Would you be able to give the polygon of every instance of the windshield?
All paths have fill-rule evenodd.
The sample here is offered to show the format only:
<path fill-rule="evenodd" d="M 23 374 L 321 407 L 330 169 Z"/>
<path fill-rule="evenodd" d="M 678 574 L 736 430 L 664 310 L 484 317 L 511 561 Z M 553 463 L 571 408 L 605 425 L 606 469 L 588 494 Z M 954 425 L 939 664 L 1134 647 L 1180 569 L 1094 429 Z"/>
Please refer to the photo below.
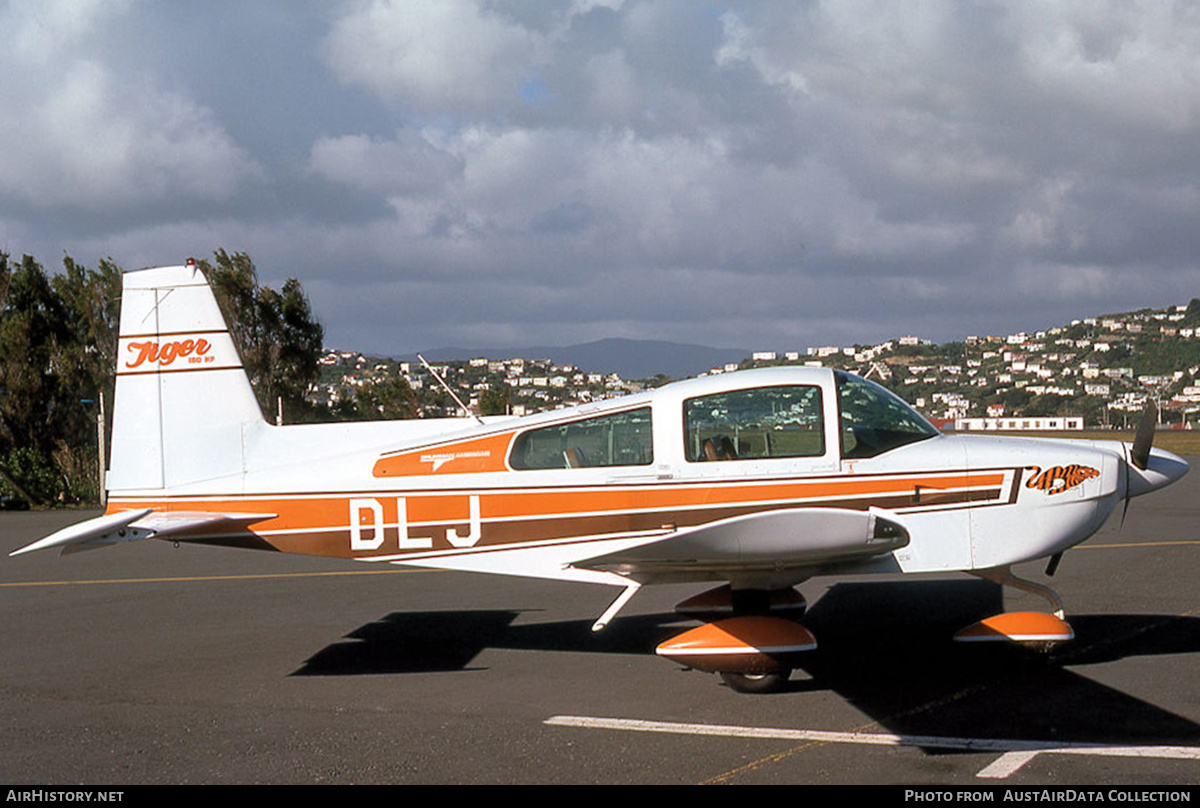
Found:
<path fill-rule="evenodd" d="M 940 434 L 937 429 L 899 397 L 879 385 L 854 375 L 838 371 L 836 375 L 841 425 L 842 458 L 861 458 L 872 457 L 897 447 L 925 439 Z"/>

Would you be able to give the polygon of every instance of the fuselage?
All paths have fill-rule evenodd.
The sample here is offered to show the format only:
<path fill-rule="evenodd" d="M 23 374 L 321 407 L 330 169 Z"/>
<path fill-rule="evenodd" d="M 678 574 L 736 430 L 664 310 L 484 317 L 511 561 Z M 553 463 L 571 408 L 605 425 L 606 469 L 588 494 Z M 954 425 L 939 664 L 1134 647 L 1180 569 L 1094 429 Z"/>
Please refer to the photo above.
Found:
<path fill-rule="evenodd" d="M 500 419 L 483 424 L 464 419 L 353 425 L 273 427 L 261 422 L 243 430 L 240 471 L 161 489 L 111 491 L 109 509 L 262 514 L 253 526 L 202 537 L 207 541 L 325 556 L 582 580 L 607 579 L 578 563 L 592 557 L 654 542 L 686 528 L 736 516 L 781 509 L 819 508 L 884 511 L 910 534 L 907 546 L 876 556 L 775 570 L 695 570 L 685 565 L 644 582 L 722 578 L 746 586 L 781 587 L 823 571 L 924 572 L 991 568 L 1053 554 L 1084 540 L 1100 527 L 1129 491 L 1127 449 L 1122 443 L 942 435 L 894 396 L 856 377 L 817 368 L 777 368 L 712 376 L 671 384 L 646 393 L 522 418 Z M 1179 458 L 1155 451 L 1161 479 L 1170 482 L 1187 468 Z"/>

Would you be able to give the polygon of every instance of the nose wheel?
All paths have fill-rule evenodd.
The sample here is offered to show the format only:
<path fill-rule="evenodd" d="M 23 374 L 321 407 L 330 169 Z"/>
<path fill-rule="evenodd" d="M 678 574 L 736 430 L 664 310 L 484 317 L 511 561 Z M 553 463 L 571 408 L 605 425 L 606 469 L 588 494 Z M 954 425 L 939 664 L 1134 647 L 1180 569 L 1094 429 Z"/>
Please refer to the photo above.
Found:
<path fill-rule="evenodd" d="M 972 571 L 975 575 L 999 584 L 1035 594 L 1047 600 L 1054 609 L 1054 613 L 1036 612 L 1007 612 L 984 619 L 957 632 L 954 636 L 956 642 L 1010 642 L 1041 652 L 1048 652 L 1057 645 L 1075 638 L 1073 630 L 1066 621 L 1061 597 L 1050 587 L 1017 577 L 1008 566 L 986 570 Z"/>

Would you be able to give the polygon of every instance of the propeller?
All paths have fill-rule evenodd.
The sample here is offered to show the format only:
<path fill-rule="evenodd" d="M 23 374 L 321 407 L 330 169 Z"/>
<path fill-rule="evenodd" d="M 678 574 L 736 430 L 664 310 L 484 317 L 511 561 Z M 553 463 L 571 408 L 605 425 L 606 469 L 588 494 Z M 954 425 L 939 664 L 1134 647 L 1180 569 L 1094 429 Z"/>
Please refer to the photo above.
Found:
<path fill-rule="evenodd" d="M 1121 528 L 1123 526 L 1131 497 L 1129 463 L 1140 470 L 1147 470 L 1158 416 L 1158 411 L 1153 399 L 1147 397 L 1146 405 L 1138 424 L 1133 443 L 1129 451 L 1128 463 L 1125 470 L 1126 480 L 1126 495 L 1121 518 Z"/>
<path fill-rule="evenodd" d="M 1146 406 L 1138 425 L 1133 444 L 1130 451 L 1130 460 L 1139 470 L 1145 470 L 1148 466 L 1153 439 L 1158 416 L 1156 405 L 1152 399 L 1147 398 Z"/>

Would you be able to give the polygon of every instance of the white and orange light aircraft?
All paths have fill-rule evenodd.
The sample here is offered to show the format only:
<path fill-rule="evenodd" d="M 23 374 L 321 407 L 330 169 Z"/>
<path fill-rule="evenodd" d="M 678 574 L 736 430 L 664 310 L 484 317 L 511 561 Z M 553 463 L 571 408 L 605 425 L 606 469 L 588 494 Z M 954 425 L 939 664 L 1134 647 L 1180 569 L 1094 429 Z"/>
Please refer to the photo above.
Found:
<path fill-rule="evenodd" d="M 191 261 L 185 266 L 140 270 L 124 276 L 107 512 L 12 552 L 12 556 L 54 546 L 70 552 L 149 537 L 386 563 L 615 585 L 623 590 L 592 628 L 602 629 L 643 584 L 709 581 L 724 584 L 680 605 L 680 610 L 714 620 L 660 645 L 657 653 L 697 669 L 719 672 L 735 690 L 777 690 L 815 640 L 796 618 L 805 603 L 793 587 L 814 575 L 966 572 L 1043 595 L 1055 612 L 1011 612 L 986 619 L 957 633 L 960 641 L 1006 640 L 1046 646 L 1074 636 L 1051 589 L 1013 576 L 1011 564 L 1060 554 L 1092 535 L 1122 503 L 1178 480 L 1189 467 L 1180 457 L 1151 447 L 1153 422 L 1145 418 L 1135 443 L 945 436 L 897 397 L 858 376 L 822 368 L 771 368 L 686 380 L 636 395 L 524 417 L 277 426 L 265 423 L 211 289 Z"/>

